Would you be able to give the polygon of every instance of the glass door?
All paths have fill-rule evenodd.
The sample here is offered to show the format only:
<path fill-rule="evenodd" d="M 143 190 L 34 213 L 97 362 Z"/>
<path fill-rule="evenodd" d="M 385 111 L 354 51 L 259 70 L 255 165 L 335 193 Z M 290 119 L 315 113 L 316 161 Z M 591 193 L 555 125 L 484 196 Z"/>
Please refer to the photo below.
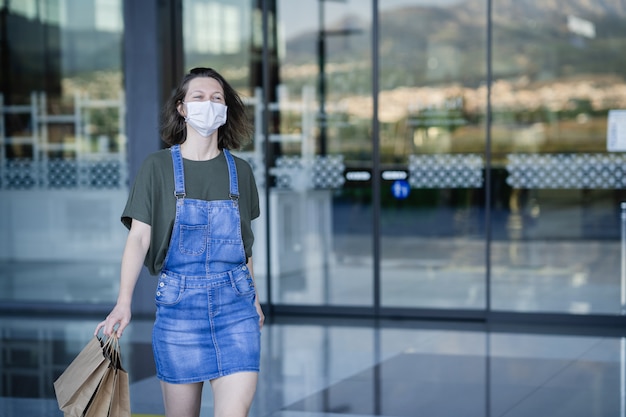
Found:
<path fill-rule="evenodd" d="M 379 0 L 380 40 L 380 84 L 379 103 L 381 184 L 381 306 L 395 308 L 482 310 L 486 308 L 485 156 L 486 132 L 486 2 L 442 1 L 409 1 Z"/>
<path fill-rule="evenodd" d="M 626 200 L 624 169 L 626 161 L 623 144 L 610 144 L 611 115 L 615 116 L 614 130 L 625 129 L 624 120 L 618 117 L 626 106 L 626 71 L 622 51 L 626 45 L 624 27 L 626 16 L 622 7 L 606 4 L 595 4 L 590 9 L 574 7 L 559 11 L 551 5 L 530 1 L 518 1 L 515 8 L 494 1 L 493 18 L 493 151 L 494 171 L 502 174 L 494 178 L 493 188 L 500 191 L 494 203 L 492 261 L 493 308 L 500 311 L 554 313 L 581 315 L 601 314 L 616 315 L 624 312 L 624 285 L 622 272 L 621 243 L 623 226 L 620 222 L 620 203 Z"/>
<path fill-rule="evenodd" d="M 218 68 L 245 95 L 257 127 L 252 145 L 239 154 L 253 165 L 262 200 L 262 218 L 256 221 L 255 270 L 262 300 L 280 308 L 356 308 L 369 315 L 378 307 L 403 315 L 414 312 L 482 317 L 491 311 L 619 314 L 626 301 L 620 259 L 620 204 L 625 198 L 623 149 L 608 149 L 609 116 L 624 108 L 623 16 L 603 4 L 588 12 L 563 11 L 528 0 L 514 3 L 458 0 L 274 0 L 185 0 L 185 66 L 206 65 Z M 492 124 L 488 125 L 487 108 L 491 102 Z M 488 80 L 488 57 L 493 77 Z M 376 28 L 372 9 L 377 5 Z"/>
<path fill-rule="evenodd" d="M 276 5 L 276 73 L 271 76 L 276 80 L 270 106 L 270 137 L 274 154 L 270 195 L 271 274 L 273 302 L 277 305 L 371 307 L 373 302 L 373 257 L 371 173 L 373 160 L 372 143 L 371 2 L 356 0 L 337 1 L 333 0 L 277 0 Z"/>

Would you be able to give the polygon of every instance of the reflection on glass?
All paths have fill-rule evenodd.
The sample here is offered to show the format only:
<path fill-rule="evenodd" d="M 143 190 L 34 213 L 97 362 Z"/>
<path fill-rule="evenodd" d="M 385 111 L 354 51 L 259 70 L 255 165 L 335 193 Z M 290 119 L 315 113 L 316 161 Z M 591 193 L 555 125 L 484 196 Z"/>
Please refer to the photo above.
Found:
<path fill-rule="evenodd" d="M 255 45 L 251 44 L 253 32 L 261 23 L 257 16 L 261 9 L 253 9 L 250 0 L 209 1 L 205 0 L 183 0 L 183 27 L 184 65 L 185 70 L 198 66 L 211 67 L 219 71 L 240 94 L 249 97 L 254 96 L 254 89 L 261 86 L 260 74 L 255 74 L 253 60 L 260 62 L 262 44 Z"/>
<path fill-rule="evenodd" d="M 517 2 L 514 8 L 494 2 L 493 113 L 492 144 L 494 181 L 492 265 L 493 291 L 493 307 L 498 310 L 587 314 L 620 314 L 620 249 L 619 204 L 625 199 L 623 168 L 626 161 L 622 153 L 607 153 L 607 115 L 610 110 L 626 107 L 626 86 L 623 54 L 619 53 L 624 47 L 624 11 L 607 4 L 594 3 L 589 9 L 575 1 L 564 7 L 527 0 Z"/>
<path fill-rule="evenodd" d="M 255 240 L 253 256 L 256 283 L 261 302 L 267 302 L 266 287 L 266 243 L 265 182 L 265 172 L 263 124 L 262 59 L 262 31 L 261 6 L 248 0 L 225 1 L 203 0 L 184 0 L 182 4 L 183 24 L 184 66 L 185 72 L 194 67 L 212 67 L 219 71 L 239 93 L 249 108 L 249 114 L 254 123 L 255 128 L 254 136 L 242 150 L 234 153 L 250 163 L 254 173 L 260 197 L 261 216 L 252 223 Z M 270 52 L 271 60 L 275 61 L 276 49 L 272 47 Z M 271 71 L 276 72 L 272 65 Z"/>
<path fill-rule="evenodd" d="M 277 1 L 278 53 L 279 62 L 276 101 L 272 105 L 272 140 L 277 150 L 271 173 L 275 180 L 271 190 L 271 203 L 273 220 L 270 232 L 274 257 L 271 265 L 275 303 L 279 304 L 368 306 L 372 304 L 372 270 L 371 177 L 372 155 L 371 132 L 372 103 L 371 78 L 371 3 L 353 0 L 342 2 L 315 0 L 297 2 Z M 363 176 L 346 177 L 343 173 L 352 171 L 370 176 L 363 180 Z"/>
<path fill-rule="evenodd" d="M 92 302 L 112 302 L 117 292 L 119 257 L 126 233 L 118 220 L 127 194 L 127 188 L 121 50 L 123 31 L 121 0 L 32 0 L 25 2 L 4 2 L 2 13 L 5 48 L 0 65 L 2 82 L 0 90 L 0 228 L 2 235 L 0 242 L 0 298 L 12 301 Z"/>
<path fill-rule="evenodd" d="M 485 61 L 486 39 L 485 7 L 475 2 L 404 1 L 380 0 L 380 133 L 382 182 L 381 187 L 381 249 L 382 304 L 387 307 L 485 309 L 485 259 L 484 200 L 486 81 Z"/>

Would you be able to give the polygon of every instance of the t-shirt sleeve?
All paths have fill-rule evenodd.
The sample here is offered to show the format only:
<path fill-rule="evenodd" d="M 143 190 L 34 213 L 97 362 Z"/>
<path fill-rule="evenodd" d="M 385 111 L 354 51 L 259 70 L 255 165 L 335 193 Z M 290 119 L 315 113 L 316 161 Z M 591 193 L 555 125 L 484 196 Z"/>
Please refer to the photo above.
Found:
<path fill-rule="evenodd" d="M 121 217 L 122 222 L 129 230 L 133 219 L 136 219 L 147 224 L 152 225 L 152 203 L 153 199 L 152 192 L 152 182 L 154 178 L 154 165 L 151 159 L 147 158 L 143 163 L 136 177 L 133 185 L 130 191 L 126 205 Z"/>
<path fill-rule="evenodd" d="M 256 183 L 251 166 L 245 160 L 240 160 L 237 167 L 240 174 L 240 185 L 242 186 L 241 193 L 245 195 L 244 203 L 239 207 L 245 211 L 241 211 L 242 229 L 242 237 L 244 241 L 244 247 L 247 258 L 252 256 L 252 247 L 254 243 L 254 235 L 251 222 L 260 216 L 259 196 Z"/>
<path fill-rule="evenodd" d="M 258 191 L 254 175 L 250 171 L 250 179 L 251 177 L 250 184 L 250 219 L 253 220 L 259 217 L 260 215 L 259 198 Z"/>

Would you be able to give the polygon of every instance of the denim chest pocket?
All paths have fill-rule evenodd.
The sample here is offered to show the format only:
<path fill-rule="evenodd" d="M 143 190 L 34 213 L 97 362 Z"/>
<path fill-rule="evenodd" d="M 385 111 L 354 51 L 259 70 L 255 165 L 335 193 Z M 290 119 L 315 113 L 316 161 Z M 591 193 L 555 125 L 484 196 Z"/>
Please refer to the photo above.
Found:
<path fill-rule="evenodd" d="M 249 270 L 246 266 L 237 269 L 231 273 L 231 284 L 237 295 L 242 296 L 250 295 L 255 292 L 254 282 Z"/>
<path fill-rule="evenodd" d="M 208 227 L 205 225 L 188 225 L 180 224 L 180 233 L 179 248 L 181 253 L 191 255 L 199 255 L 205 252 L 207 244 L 207 231 Z"/>
<path fill-rule="evenodd" d="M 167 276 L 161 275 L 158 281 L 155 296 L 155 300 L 158 305 L 173 305 L 179 302 L 182 296 L 183 290 L 179 280 L 168 278 Z"/>

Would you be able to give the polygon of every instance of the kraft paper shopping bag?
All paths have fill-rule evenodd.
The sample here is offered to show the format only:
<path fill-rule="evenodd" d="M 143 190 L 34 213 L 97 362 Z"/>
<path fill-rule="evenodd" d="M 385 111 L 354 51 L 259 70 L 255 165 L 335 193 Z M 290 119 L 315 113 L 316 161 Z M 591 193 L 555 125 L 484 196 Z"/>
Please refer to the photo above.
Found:
<path fill-rule="evenodd" d="M 130 417 L 130 407 L 128 375 L 122 367 L 118 337 L 112 336 L 102 342 L 99 338 L 95 337 L 90 341 L 63 373 L 54 383 L 59 407 L 66 417 Z"/>
<path fill-rule="evenodd" d="M 100 340 L 95 335 L 54 383 L 54 387 L 59 407 L 66 415 L 73 416 L 81 416 L 83 412 L 86 408 L 105 374 L 110 363 L 105 356 L 103 349 L 103 345 Z"/>

